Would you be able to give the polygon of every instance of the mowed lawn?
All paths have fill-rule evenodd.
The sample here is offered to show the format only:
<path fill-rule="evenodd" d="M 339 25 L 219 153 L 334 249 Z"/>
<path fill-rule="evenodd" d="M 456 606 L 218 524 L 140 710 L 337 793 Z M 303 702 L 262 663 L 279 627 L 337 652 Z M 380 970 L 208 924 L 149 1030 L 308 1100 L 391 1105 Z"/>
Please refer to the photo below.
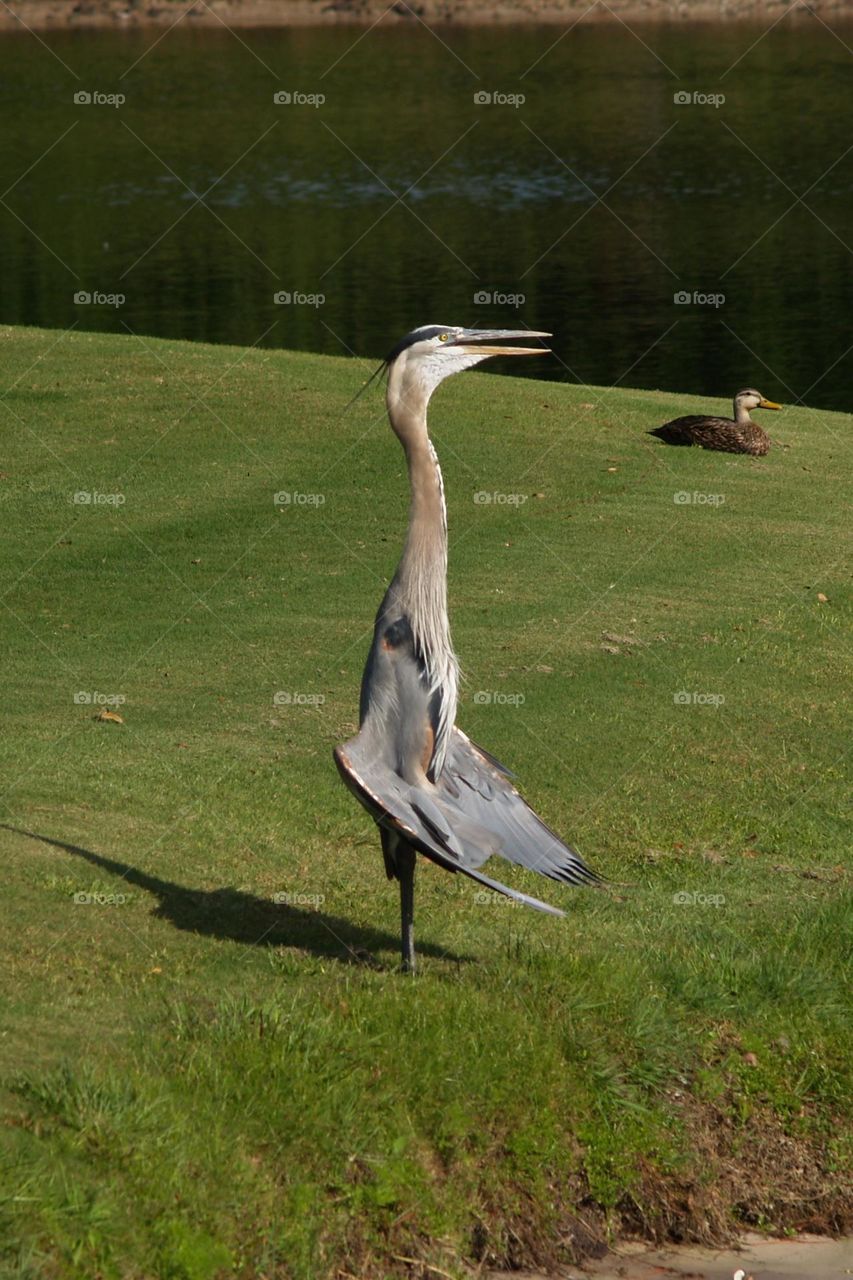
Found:
<path fill-rule="evenodd" d="M 845 774 L 848 745 L 850 417 L 795 407 L 762 418 L 776 443 L 766 460 L 666 447 L 644 432 L 679 413 L 726 406 L 672 393 L 601 389 L 471 373 L 442 385 L 431 405 L 432 434 L 443 464 L 450 518 L 450 609 L 464 677 L 459 724 L 514 769 L 528 798 L 610 884 L 576 891 L 494 861 L 487 870 L 566 909 L 565 920 L 523 910 L 421 861 L 416 888 L 417 980 L 398 974 L 398 893 L 385 878 L 374 825 L 339 781 L 330 751 L 356 729 L 358 686 L 376 608 L 403 544 L 408 498 L 404 459 L 374 388 L 344 413 L 370 362 L 122 337 L 2 329 L 2 822 L 0 1274 L 18 1277 L 288 1278 L 459 1275 L 472 1263 L 565 1262 L 615 1231 L 717 1240 L 740 1225 L 831 1230 L 850 1224 L 850 889 Z M 738 377 L 781 399 L 765 370 L 746 368 Z"/>

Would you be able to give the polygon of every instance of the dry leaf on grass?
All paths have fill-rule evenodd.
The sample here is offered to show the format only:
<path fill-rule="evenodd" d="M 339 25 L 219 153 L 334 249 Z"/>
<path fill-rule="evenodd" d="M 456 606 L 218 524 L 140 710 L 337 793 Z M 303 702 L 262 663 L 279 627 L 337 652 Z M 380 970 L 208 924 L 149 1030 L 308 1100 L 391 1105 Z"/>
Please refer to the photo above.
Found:
<path fill-rule="evenodd" d="M 110 710 L 106 708 L 102 708 L 97 714 L 93 716 L 93 720 L 112 722 L 122 724 L 124 723 L 122 716 L 116 712 Z"/>

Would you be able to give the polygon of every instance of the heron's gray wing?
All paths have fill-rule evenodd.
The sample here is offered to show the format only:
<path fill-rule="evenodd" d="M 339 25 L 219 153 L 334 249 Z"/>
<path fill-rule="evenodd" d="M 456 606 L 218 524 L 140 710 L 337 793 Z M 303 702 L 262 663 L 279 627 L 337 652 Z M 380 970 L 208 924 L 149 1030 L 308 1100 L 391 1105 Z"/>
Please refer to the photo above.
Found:
<path fill-rule="evenodd" d="M 445 767 L 437 782 L 438 802 L 451 828 L 459 832 L 461 820 L 475 823 L 484 833 L 483 850 L 485 857 L 493 853 L 553 879 L 575 884 L 601 881 L 576 851 L 567 845 L 531 809 L 508 779 L 507 770 L 454 726 Z"/>
<path fill-rule="evenodd" d="M 367 735 L 360 734 L 334 749 L 334 757 L 343 781 L 381 827 L 395 831 L 419 852 L 450 872 L 461 872 L 484 886 L 531 907 L 556 915 L 564 915 L 563 911 L 494 880 L 477 869 L 493 851 L 493 834 L 462 812 L 449 814 L 433 786 L 426 788 L 409 783 L 383 763 Z"/>

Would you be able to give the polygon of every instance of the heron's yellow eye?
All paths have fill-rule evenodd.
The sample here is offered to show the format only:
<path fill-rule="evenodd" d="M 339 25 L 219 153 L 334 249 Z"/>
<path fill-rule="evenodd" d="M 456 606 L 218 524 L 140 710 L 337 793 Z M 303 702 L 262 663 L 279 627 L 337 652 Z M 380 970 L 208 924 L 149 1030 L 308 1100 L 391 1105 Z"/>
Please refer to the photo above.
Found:
<path fill-rule="evenodd" d="M 444 334 L 439 335 L 439 339 L 442 343 L 447 341 L 449 336 L 447 333 L 442 333 Z"/>

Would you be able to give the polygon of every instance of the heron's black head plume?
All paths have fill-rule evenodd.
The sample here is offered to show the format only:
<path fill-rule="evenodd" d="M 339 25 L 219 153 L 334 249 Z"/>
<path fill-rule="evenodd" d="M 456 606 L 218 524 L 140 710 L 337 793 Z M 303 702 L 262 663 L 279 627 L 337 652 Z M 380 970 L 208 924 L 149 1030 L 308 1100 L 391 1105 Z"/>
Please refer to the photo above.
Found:
<path fill-rule="evenodd" d="M 389 366 L 389 362 L 386 358 L 375 370 L 359 390 L 345 406 L 344 412 L 348 411 L 375 380 L 386 372 Z"/>
<path fill-rule="evenodd" d="M 377 378 L 387 372 L 393 362 L 409 347 L 418 342 L 431 339 L 447 331 L 447 326 L 433 325 L 426 325 L 413 330 L 398 341 L 374 372 L 347 405 L 345 411 L 351 407 Z"/>

